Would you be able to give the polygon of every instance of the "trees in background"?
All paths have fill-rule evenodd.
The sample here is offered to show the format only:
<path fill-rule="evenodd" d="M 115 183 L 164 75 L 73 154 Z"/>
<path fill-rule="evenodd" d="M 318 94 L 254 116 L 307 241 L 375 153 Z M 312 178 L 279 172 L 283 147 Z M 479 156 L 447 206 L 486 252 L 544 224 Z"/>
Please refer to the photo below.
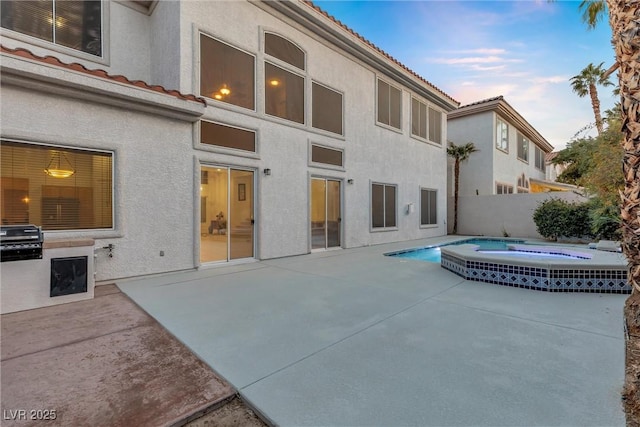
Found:
<path fill-rule="evenodd" d="M 590 96 L 595 119 L 595 123 L 599 134 L 603 133 L 603 122 L 600 110 L 600 101 L 598 97 L 597 86 L 611 86 L 613 84 L 605 74 L 606 70 L 602 69 L 603 62 L 596 66 L 591 63 L 581 71 L 578 75 L 574 76 L 570 79 L 572 90 L 580 97 Z"/>
<path fill-rule="evenodd" d="M 447 150 L 447 154 L 454 159 L 454 222 L 452 234 L 457 234 L 458 214 L 459 183 L 460 167 L 460 163 L 468 159 L 472 153 L 478 151 L 474 144 L 470 142 L 464 145 L 457 145 L 450 141 Z"/>

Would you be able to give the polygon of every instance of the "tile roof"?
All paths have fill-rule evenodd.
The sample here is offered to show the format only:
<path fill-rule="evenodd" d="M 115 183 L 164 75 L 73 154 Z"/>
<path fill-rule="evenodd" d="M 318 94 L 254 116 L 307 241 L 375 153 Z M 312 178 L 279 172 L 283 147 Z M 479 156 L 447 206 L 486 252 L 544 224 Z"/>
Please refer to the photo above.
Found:
<path fill-rule="evenodd" d="M 504 98 L 501 94 L 500 96 L 497 96 L 485 99 L 468 104 L 460 106 L 459 109 L 476 105 L 478 105 L 490 102 L 504 100 Z"/>
<path fill-rule="evenodd" d="M 184 94 L 176 90 L 169 90 L 160 85 L 151 85 L 141 80 L 131 80 L 122 75 L 112 75 L 101 69 L 87 69 L 84 65 L 77 63 L 66 63 L 51 55 L 41 56 L 36 55 L 27 49 L 21 48 L 12 49 L 0 44 L 0 52 L 3 53 L 21 57 L 40 62 L 75 71 L 101 78 L 114 81 L 165 94 L 184 100 L 198 102 L 207 105 L 205 99 L 191 94 Z"/>
<path fill-rule="evenodd" d="M 456 104 L 461 104 L 442 90 L 396 59 L 389 54 L 337 19 L 316 5 L 310 0 L 301 0 L 302 3 L 305 4 L 323 15 L 348 32 L 359 39 L 385 57 L 390 60 L 421 81 Z"/>

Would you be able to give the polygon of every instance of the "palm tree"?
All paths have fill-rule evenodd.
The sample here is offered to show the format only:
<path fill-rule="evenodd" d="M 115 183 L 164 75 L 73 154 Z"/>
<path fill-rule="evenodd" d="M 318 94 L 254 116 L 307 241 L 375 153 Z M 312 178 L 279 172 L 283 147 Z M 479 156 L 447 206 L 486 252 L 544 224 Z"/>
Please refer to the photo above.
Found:
<path fill-rule="evenodd" d="M 449 142 L 449 146 L 447 149 L 447 154 L 454 159 L 454 221 L 452 233 L 457 234 L 458 212 L 459 184 L 460 163 L 468 159 L 472 153 L 478 151 L 474 144 L 470 142 L 464 145 L 456 145 L 452 142 Z"/>
<path fill-rule="evenodd" d="M 601 63 L 597 66 L 595 66 L 591 63 L 586 67 L 577 75 L 570 79 L 572 90 L 580 97 L 590 96 L 595 119 L 596 126 L 599 136 L 603 131 L 603 122 L 600 111 L 600 103 L 597 91 L 597 85 L 606 86 L 611 86 L 612 84 L 608 77 L 604 77 L 605 71 L 602 67 L 604 63 Z"/>
<path fill-rule="evenodd" d="M 580 6 L 584 13 L 585 22 L 593 28 L 607 10 L 612 33 L 612 42 L 616 57 L 616 64 L 619 68 L 619 79 L 623 141 L 623 170 L 625 186 L 621 194 L 621 215 L 623 235 L 622 245 L 623 251 L 629 263 L 628 281 L 632 286 L 632 293 L 625 303 L 624 314 L 627 336 L 625 347 L 625 384 L 622 396 L 628 425 L 640 426 L 640 101 L 636 96 L 640 79 L 640 22 L 636 19 L 640 14 L 640 3 L 623 0 L 584 0 Z"/>

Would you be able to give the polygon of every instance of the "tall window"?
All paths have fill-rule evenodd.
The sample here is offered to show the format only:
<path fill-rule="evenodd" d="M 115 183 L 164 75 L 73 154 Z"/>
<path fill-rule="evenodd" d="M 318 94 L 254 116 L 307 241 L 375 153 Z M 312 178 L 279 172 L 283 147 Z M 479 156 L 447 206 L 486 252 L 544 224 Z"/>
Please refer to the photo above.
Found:
<path fill-rule="evenodd" d="M 47 230 L 113 229 L 113 153 L 107 152 L 90 151 L 22 143 L 2 140 L 0 145 L 1 173 L 0 183 L 2 224 L 33 224 L 41 226 Z"/>
<path fill-rule="evenodd" d="M 1 0 L 1 27 L 59 45 L 98 56 L 102 56 L 102 4 L 100 0 L 63 0 L 30 1 L 18 0 Z"/>
<path fill-rule="evenodd" d="M 297 46 L 283 37 L 270 33 L 265 33 L 265 43 L 264 48 L 265 54 L 276 60 L 272 63 L 265 61 L 265 113 L 301 124 L 305 124 L 305 77 L 300 73 L 305 71 L 305 53 Z M 279 61 L 279 65 L 275 65 Z"/>
<path fill-rule="evenodd" d="M 377 84 L 378 88 L 377 113 L 377 122 L 399 129 L 401 129 L 401 90 L 388 84 L 382 80 L 378 80 Z"/>
<path fill-rule="evenodd" d="M 497 119 L 496 124 L 496 146 L 499 150 L 508 151 L 508 124 L 500 119 Z"/>
<path fill-rule="evenodd" d="M 429 108 L 429 140 L 438 144 L 442 144 L 442 113 L 430 107 Z"/>
<path fill-rule="evenodd" d="M 304 77 L 300 76 L 269 63 L 265 63 L 265 112 L 267 114 L 303 124 L 305 116 L 304 99 Z"/>
<path fill-rule="evenodd" d="M 424 139 L 427 139 L 427 105 L 415 98 L 412 98 L 412 124 L 411 129 L 412 135 L 417 136 Z"/>
<path fill-rule="evenodd" d="M 343 134 L 343 105 L 342 94 L 314 82 L 312 85 L 312 125 L 314 128 L 321 129 L 341 135 Z"/>
<path fill-rule="evenodd" d="M 387 184 L 372 184 L 371 192 L 372 196 L 372 228 L 385 228 L 396 227 L 396 186 Z"/>
<path fill-rule="evenodd" d="M 200 34 L 200 92 L 202 96 L 253 110 L 255 109 L 255 61 L 253 56 L 203 34 Z"/>
<path fill-rule="evenodd" d="M 536 169 L 538 169 L 543 172 L 545 172 L 545 154 L 543 150 L 536 146 L 535 149 L 535 165 Z"/>
<path fill-rule="evenodd" d="M 522 135 L 523 134 L 518 133 L 517 140 L 518 145 L 517 150 L 517 157 L 521 160 L 528 162 L 529 158 L 528 153 L 529 155 L 529 140 Z"/>
<path fill-rule="evenodd" d="M 420 208 L 421 225 L 437 225 L 437 191 L 432 189 L 425 189 L 421 189 L 420 199 L 421 203 Z"/>

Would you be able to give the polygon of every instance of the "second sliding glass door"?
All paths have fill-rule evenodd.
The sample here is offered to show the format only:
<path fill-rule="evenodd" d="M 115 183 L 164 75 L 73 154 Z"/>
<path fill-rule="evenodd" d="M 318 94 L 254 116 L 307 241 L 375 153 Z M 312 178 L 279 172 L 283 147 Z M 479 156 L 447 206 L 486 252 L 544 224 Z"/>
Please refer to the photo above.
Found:
<path fill-rule="evenodd" d="M 213 167 L 201 166 L 201 176 L 200 247 L 200 261 L 204 263 L 208 262 L 225 261 L 244 258 L 250 258 L 254 256 L 254 212 L 253 201 L 254 175 L 253 171 L 221 167 Z"/>
<path fill-rule="evenodd" d="M 324 249 L 341 246 L 341 228 L 340 181 L 320 178 L 312 178 L 311 183 L 311 249 Z"/>

